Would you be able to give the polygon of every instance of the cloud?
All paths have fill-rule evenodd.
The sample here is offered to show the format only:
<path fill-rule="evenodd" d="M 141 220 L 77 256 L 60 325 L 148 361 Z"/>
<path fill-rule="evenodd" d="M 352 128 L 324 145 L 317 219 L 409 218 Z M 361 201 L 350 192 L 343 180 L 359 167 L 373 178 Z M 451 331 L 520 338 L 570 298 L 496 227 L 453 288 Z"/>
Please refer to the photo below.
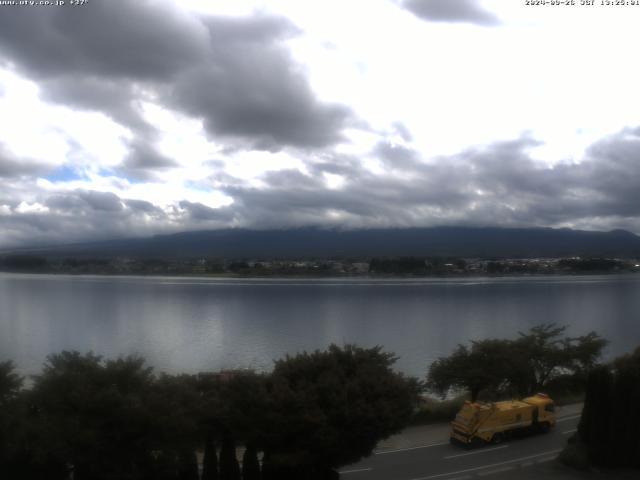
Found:
<path fill-rule="evenodd" d="M 284 42 L 298 31 L 287 19 L 259 13 L 245 18 L 201 16 L 182 9 L 170 2 L 143 0 L 119 0 L 112 2 L 95 2 L 90 8 L 76 9 L 57 8 L 41 9 L 15 9 L 0 18 L 0 58 L 16 66 L 24 74 L 38 82 L 44 98 L 77 108 L 101 111 L 132 130 L 139 143 L 153 144 L 156 129 L 141 115 L 140 101 L 154 101 L 201 119 L 210 138 L 233 143 L 238 148 L 277 150 L 287 147 L 319 148 L 342 141 L 341 130 L 352 121 L 353 114 L 347 106 L 320 102 L 310 88 L 305 73 L 292 58 Z M 149 157 L 143 152 L 125 161 L 124 169 L 129 168 Z M 142 147 L 147 153 L 151 146 Z"/>
<path fill-rule="evenodd" d="M 242 17 L 197 14 L 174 2 L 155 0 L 115 0 L 92 3 L 88 8 L 10 9 L 0 17 L 0 76 L 7 129 L 0 150 L 0 245 L 97 239 L 226 227 L 271 228 L 314 226 L 353 228 L 447 225 L 574 226 L 585 228 L 628 228 L 640 233 L 640 203 L 636 199 L 640 175 L 640 129 L 628 128 L 593 143 L 577 162 L 544 163 L 535 158 L 543 146 L 547 155 L 565 139 L 582 149 L 591 137 L 634 119 L 632 109 L 593 128 L 579 124 L 587 134 L 555 133 L 555 125 L 575 125 L 569 117 L 548 120 L 548 110 L 542 102 L 538 112 L 512 101 L 535 87 L 536 65 L 503 71 L 489 68 L 482 51 L 504 56 L 503 41 L 485 29 L 416 28 L 416 22 L 388 1 L 372 7 L 388 15 L 390 36 L 380 36 L 376 13 L 354 39 L 352 19 L 345 15 L 330 36 L 324 29 L 335 17 L 290 11 L 297 23 L 263 9 Z M 393 0 L 417 16 L 431 22 L 461 22 L 484 26 L 499 25 L 499 19 L 479 3 L 468 0 Z M 464 63 L 476 73 L 477 94 L 467 88 L 466 76 L 441 67 L 452 53 L 470 55 Z M 472 112 L 500 111 L 496 118 L 509 119 L 512 105 L 518 111 L 533 112 L 512 128 Z M 414 53 L 425 61 L 414 62 L 411 55 L 396 56 L 404 48 L 453 38 L 446 48 Z M 327 98 L 347 99 L 370 116 L 360 119 L 348 105 L 319 100 L 315 87 Z M 577 112 L 600 111 L 587 94 Z M 530 122 L 544 123 L 545 129 L 531 127 L 536 136 L 517 136 Z M 425 157 L 425 151 L 457 151 L 453 154 Z M 452 148 L 443 149 L 441 139 L 450 136 Z M 499 85 L 518 85 L 523 77 L 530 79 L 514 90 Z M 327 39 L 334 43 L 331 49 L 317 47 Z M 616 56 L 607 65 L 621 67 Z"/>
<path fill-rule="evenodd" d="M 40 162 L 28 159 L 17 159 L 4 145 L 0 143 L 0 178 L 7 178 L 32 175 L 46 171 L 51 167 L 40 163 Z"/>
<path fill-rule="evenodd" d="M 386 140 L 378 142 L 374 150 L 374 154 L 391 167 L 409 167 L 414 166 L 418 160 L 418 156 L 416 152 L 410 148 L 400 145 L 394 144 Z"/>
<path fill-rule="evenodd" d="M 249 142 L 251 149 L 278 150 L 284 145 L 300 147 L 322 147 L 341 141 L 340 132 L 353 115 L 346 106 L 320 103 L 316 100 L 303 73 L 278 41 L 291 35 L 293 30 L 291 25 L 281 19 L 269 17 L 255 17 L 231 22 L 226 19 L 210 19 L 207 24 L 213 49 L 210 60 L 199 68 L 194 68 L 179 76 L 171 100 L 177 106 L 205 119 L 205 129 L 212 135 L 221 135 Z"/>
<path fill-rule="evenodd" d="M 361 163 L 339 169 L 336 164 L 326 161 L 314 165 L 313 176 L 295 170 L 272 172 L 262 177 L 263 187 L 230 185 L 223 191 L 233 199 L 236 217 L 242 225 L 266 228 L 319 225 L 343 228 L 399 227 L 446 225 L 561 226 L 605 229 L 619 226 L 640 232 L 640 204 L 637 200 L 637 186 L 640 181 L 640 138 L 637 131 L 626 130 L 595 143 L 581 163 L 561 163 L 551 167 L 536 161 L 529 152 L 541 143 L 527 136 L 467 150 L 458 154 L 427 162 L 408 147 L 396 147 L 381 141 L 371 153 L 388 166 L 384 174 L 374 174 Z M 345 186 L 336 190 L 329 190 L 315 172 L 338 171 L 345 177 Z"/>
<path fill-rule="evenodd" d="M 528 136 L 469 149 L 450 156 L 427 160 L 406 145 L 399 152 L 382 141 L 371 150 L 371 156 L 380 160 L 385 170 L 376 172 L 367 167 L 367 159 L 341 155 L 308 159 L 305 171 L 294 168 L 265 172 L 255 184 L 227 175 L 217 176 L 218 189 L 232 200 L 229 205 L 217 208 L 186 199 L 165 208 L 150 202 L 124 198 L 111 192 L 80 189 L 62 193 L 35 189 L 26 182 L 0 180 L 0 232 L 0 244 L 40 243 L 136 236 L 183 231 L 235 227 L 258 228 L 280 228 L 314 226 L 341 228 L 406 227 L 446 225 L 574 227 L 592 229 L 626 228 L 640 233 L 640 204 L 637 200 L 637 186 L 640 182 L 640 137 L 638 129 L 626 129 L 593 143 L 580 163 L 561 163 L 551 166 L 536 161 L 531 152 L 541 143 Z M 344 180 L 338 188 L 328 188 L 322 172 L 337 174 Z"/>
<path fill-rule="evenodd" d="M 190 218 L 197 221 L 230 221 L 233 217 L 233 212 L 226 207 L 218 208 L 212 208 L 197 202 L 190 202 L 185 200 L 178 203 L 181 208 L 186 211 L 189 217 Z"/>
<path fill-rule="evenodd" d="M 480 5 L 478 0 L 401 0 L 400 5 L 418 17 L 424 20 L 434 22 L 469 23 L 484 26 L 497 26 L 501 23 L 497 16 L 486 10 Z"/>
<path fill-rule="evenodd" d="M 123 205 L 118 196 L 110 192 L 86 191 L 88 192 L 79 192 L 78 196 L 88 204 L 94 211 L 118 212 L 123 209 Z"/>
<path fill-rule="evenodd" d="M 142 180 L 150 180 L 154 178 L 154 173 L 160 171 L 165 171 L 172 168 L 176 168 L 180 166 L 178 162 L 164 155 L 148 142 L 140 137 L 138 137 L 129 142 L 130 151 L 122 163 L 117 169 L 124 177 Z"/>
<path fill-rule="evenodd" d="M 149 202 L 131 199 L 124 199 L 112 193 L 89 190 L 76 190 L 63 193 L 53 193 L 39 192 L 35 201 L 12 206 L 11 211 L 0 215 L 0 246 L 11 246 L 61 244 L 77 241 L 143 236 L 149 236 L 156 233 L 177 231 L 171 224 L 175 219 L 183 226 L 189 225 L 187 221 L 181 223 L 180 218 L 173 219 L 165 211 Z M 0 206 L 4 201 L 0 197 Z"/>
<path fill-rule="evenodd" d="M 126 207 L 136 212 L 140 212 L 148 214 L 153 214 L 157 216 L 162 216 L 163 212 L 161 209 L 154 205 L 150 202 L 142 200 L 127 199 L 123 201 Z"/>

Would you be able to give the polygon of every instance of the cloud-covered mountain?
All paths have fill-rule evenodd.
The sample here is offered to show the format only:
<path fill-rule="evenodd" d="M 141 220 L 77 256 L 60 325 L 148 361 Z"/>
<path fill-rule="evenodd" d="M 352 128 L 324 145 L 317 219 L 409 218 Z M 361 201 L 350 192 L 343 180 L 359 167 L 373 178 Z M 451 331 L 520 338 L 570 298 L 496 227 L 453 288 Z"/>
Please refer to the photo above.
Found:
<path fill-rule="evenodd" d="M 187 232 L 141 239 L 127 239 L 27 250 L 21 252 L 55 256 L 106 257 L 119 256 L 173 258 L 215 257 L 220 258 L 320 258 L 339 257 L 364 258 L 378 256 L 443 256 L 512 258 L 587 256 L 609 256 L 640 257 L 640 237 L 622 230 L 606 232 L 582 231 L 566 229 L 520 229 L 453 227 L 403 229 L 378 229 L 343 231 L 312 228 L 285 230 L 230 230 Z"/>

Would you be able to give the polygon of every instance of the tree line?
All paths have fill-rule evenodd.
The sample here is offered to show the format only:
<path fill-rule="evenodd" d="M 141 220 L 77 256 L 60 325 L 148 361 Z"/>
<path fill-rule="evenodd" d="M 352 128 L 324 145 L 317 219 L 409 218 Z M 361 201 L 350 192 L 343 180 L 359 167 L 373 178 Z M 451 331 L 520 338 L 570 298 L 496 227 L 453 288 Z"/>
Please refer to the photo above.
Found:
<path fill-rule="evenodd" d="M 369 455 L 379 441 L 401 430 L 414 418 L 421 393 L 427 392 L 445 395 L 464 390 L 472 400 L 523 396 L 564 386 L 582 392 L 590 371 L 598 370 L 598 360 L 606 341 L 593 332 L 579 337 L 564 337 L 566 328 L 550 324 L 537 326 L 513 339 L 486 339 L 459 346 L 449 355 L 433 362 L 424 382 L 393 371 L 395 356 L 379 347 L 331 346 L 326 350 L 288 356 L 276 361 L 271 372 L 262 373 L 244 370 L 173 375 L 155 373 L 140 356 L 106 359 L 94 354 L 65 351 L 48 357 L 40 373 L 30 378 L 28 387 L 11 362 L 0 363 L 0 477 L 5 478 L 65 480 L 73 474 L 73 480 L 193 480 L 322 479 L 337 478 L 335 470 Z M 243 453 L 239 463 L 236 454 Z"/>
<path fill-rule="evenodd" d="M 197 455 L 202 455 L 202 480 L 307 479 L 338 478 L 334 469 L 369 455 L 378 441 L 402 429 L 412 414 L 418 398 L 418 381 L 391 370 L 396 358 L 379 347 L 365 349 L 350 345 L 342 347 L 332 345 L 327 350 L 288 356 L 275 362 L 272 372 L 235 371 L 181 375 L 155 374 L 140 356 L 109 360 L 90 353 L 64 352 L 50 356 L 28 389 L 11 362 L 0 363 L 0 477 L 10 479 L 85 480 L 137 479 L 170 480 L 195 480 L 199 478 Z M 245 449 L 241 464 L 235 459 L 238 445 Z"/>
<path fill-rule="evenodd" d="M 439 358 L 431 364 L 428 372 L 427 387 L 431 392 L 445 396 L 453 392 L 467 391 L 472 402 L 484 394 L 489 399 L 504 397 L 523 397 L 542 391 L 557 390 L 583 391 L 588 373 L 596 366 L 607 341 L 594 332 L 578 337 L 570 337 L 564 336 L 567 327 L 553 324 L 543 324 L 531 328 L 528 332 L 522 333 L 515 339 L 489 339 L 474 341 L 469 345 L 459 345 L 451 355 Z"/>

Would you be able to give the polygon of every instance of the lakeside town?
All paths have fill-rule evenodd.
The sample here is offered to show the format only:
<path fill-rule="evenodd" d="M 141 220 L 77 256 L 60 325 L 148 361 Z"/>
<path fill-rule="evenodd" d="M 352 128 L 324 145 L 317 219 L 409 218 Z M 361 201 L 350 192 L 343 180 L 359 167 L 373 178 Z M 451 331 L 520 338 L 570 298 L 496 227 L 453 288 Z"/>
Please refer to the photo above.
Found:
<path fill-rule="evenodd" d="M 494 259 L 437 257 L 433 258 L 411 257 L 387 257 L 367 259 L 270 259 L 171 258 L 167 259 L 122 257 L 106 258 L 52 258 L 24 255 L 0 256 L 0 271 L 63 274 L 144 275 L 199 275 L 253 277 L 292 276 L 310 277 L 361 276 L 473 276 L 570 274 L 593 273 L 619 273 L 640 272 L 640 259 L 576 257 L 562 258 L 536 258 Z"/>

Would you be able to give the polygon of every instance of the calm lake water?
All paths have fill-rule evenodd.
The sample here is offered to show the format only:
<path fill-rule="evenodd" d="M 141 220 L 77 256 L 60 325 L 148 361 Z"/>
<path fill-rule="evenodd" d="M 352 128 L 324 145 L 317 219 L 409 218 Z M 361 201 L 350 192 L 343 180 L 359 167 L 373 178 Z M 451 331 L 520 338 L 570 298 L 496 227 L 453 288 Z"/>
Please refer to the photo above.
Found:
<path fill-rule="evenodd" d="M 541 322 L 554 322 L 569 326 L 568 334 L 579 335 L 595 330 L 611 342 L 606 351 L 607 358 L 630 351 L 640 343 L 640 275 L 571 277 L 567 276 L 406 280 L 271 280 L 25 275 L 0 273 L 0 359 L 14 359 L 22 373 L 37 373 L 47 355 L 65 349 L 90 350 L 109 357 L 134 353 L 142 354 L 158 371 L 189 372 L 235 367 L 270 368 L 275 358 L 305 350 L 322 349 L 331 343 L 356 343 L 362 346 L 382 345 L 400 357 L 395 367 L 407 373 L 422 376 L 433 359 L 449 353 L 458 343 L 489 337 L 511 337 Z"/>

